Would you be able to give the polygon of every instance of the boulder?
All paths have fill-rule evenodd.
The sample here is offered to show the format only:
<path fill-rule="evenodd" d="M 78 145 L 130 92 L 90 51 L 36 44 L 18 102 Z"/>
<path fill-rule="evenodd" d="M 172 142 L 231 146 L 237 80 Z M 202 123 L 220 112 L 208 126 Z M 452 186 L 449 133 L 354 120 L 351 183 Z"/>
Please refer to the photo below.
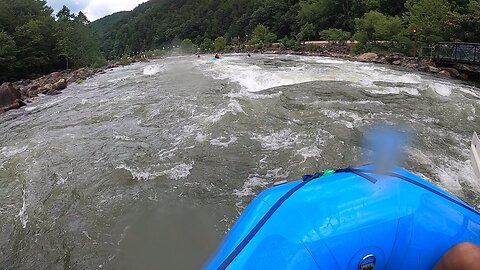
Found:
<path fill-rule="evenodd" d="M 392 62 L 392 64 L 397 65 L 403 64 L 402 63 L 402 61 L 400 60 L 396 60 Z"/>
<path fill-rule="evenodd" d="M 59 78 L 62 74 L 59 72 L 54 72 L 50 74 L 49 77 L 53 79 L 59 79 Z"/>
<path fill-rule="evenodd" d="M 3 83 L 0 87 L 0 111 L 6 111 L 12 109 L 16 109 L 24 105 L 25 105 L 22 100 L 20 91 L 18 89 L 14 88 L 12 84 L 7 82 L 8 83 Z"/>
<path fill-rule="evenodd" d="M 65 79 L 61 79 L 59 80 L 54 84 L 53 84 L 52 88 L 55 90 L 62 90 L 66 88 L 67 87 L 67 83 Z"/>
<path fill-rule="evenodd" d="M 69 83 L 74 83 L 77 79 L 78 78 L 74 75 L 72 75 L 68 77 L 66 82 Z"/>
<path fill-rule="evenodd" d="M 447 71 L 450 75 L 452 77 L 456 78 L 460 76 L 460 72 L 457 69 L 453 68 L 441 67 L 442 71 Z"/>
<path fill-rule="evenodd" d="M 387 59 L 388 63 L 391 63 L 395 64 L 396 61 L 398 63 L 395 65 L 399 65 L 401 62 L 401 61 L 404 57 L 404 55 L 400 53 L 394 53 L 389 55 L 386 57 L 386 61 Z"/>
<path fill-rule="evenodd" d="M 405 67 L 409 69 L 417 69 L 419 68 L 419 64 L 415 62 L 410 62 L 406 64 Z"/>
<path fill-rule="evenodd" d="M 379 56 L 375 53 L 365 53 L 363 54 L 358 56 L 357 59 L 360 61 L 370 62 L 376 60 L 378 57 Z"/>
<path fill-rule="evenodd" d="M 384 56 L 380 56 L 374 60 L 375 63 L 386 64 L 388 64 L 388 62 Z"/>
<path fill-rule="evenodd" d="M 460 78 L 463 80 L 468 80 L 469 77 L 467 73 L 460 73 Z"/>
<path fill-rule="evenodd" d="M 41 93 L 45 93 L 51 90 L 55 90 L 53 89 L 53 85 L 51 84 L 45 84 L 44 86 L 39 88 L 39 89 Z"/>
<path fill-rule="evenodd" d="M 440 69 L 433 66 L 428 66 L 427 69 L 428 72 L 435 73 L 439 73 L 440 71 Z"/>
<path fill-rule="evenodd" d="M 57 90 L 53 89 L 48 91 L 44 94 L 49 95 L 57 95 L 61 94 L 61 92 Z"/>
<path fill-rule="evenodd" d="M 443 77 L 447 77 L 450 78 L 451 76 L 449 72 L 445 70 L 442 69 L 438 74 L 439 75 Z"/>

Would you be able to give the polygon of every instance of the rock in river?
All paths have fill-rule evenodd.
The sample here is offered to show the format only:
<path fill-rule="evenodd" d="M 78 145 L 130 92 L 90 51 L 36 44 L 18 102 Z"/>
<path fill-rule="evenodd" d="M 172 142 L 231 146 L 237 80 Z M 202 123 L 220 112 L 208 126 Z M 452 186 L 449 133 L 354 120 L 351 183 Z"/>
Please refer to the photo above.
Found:
<path fill-rule="evenodd" d="M 19 90 L 13 87 L 14 86 L 10 83 L 6 82 L 7 83 L 3 83 L 0 87 L 0 111 L 6 111 L 12 109 L 16 109 L 26 104 L 24 104 L 21 98 L 21 94 Z"/>

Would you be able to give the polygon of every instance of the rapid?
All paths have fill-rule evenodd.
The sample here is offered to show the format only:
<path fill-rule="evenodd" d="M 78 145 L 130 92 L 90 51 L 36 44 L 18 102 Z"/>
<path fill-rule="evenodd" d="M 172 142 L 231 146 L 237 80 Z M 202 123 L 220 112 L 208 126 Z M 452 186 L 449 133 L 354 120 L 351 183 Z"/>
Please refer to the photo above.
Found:
<path fill-rule="evenodd" d="M 21 109 L 0 114 L 0 269 L 198 269 L 207 260 L 229 228 L 252 198 L 262 190 L 279 181 L 300 179 L 304 175 L 327 169 L 361 165 L 367 161 L 360 136 L 375 123 L 397 124 L 409 129 L 413 140 L 406 150 L 407 156 L 403 166 L 478 208 L 480 204 L 480 181 L 475 179 L 469 159 L 470 140 L 473 131 L 479 131 L 480 91 L 473 85 L 391 67 L 331 58 L 281 55 L 254 55 L 232 54 L 215 61 L 205 55 L 198 59 L 193 56 L 171 57 L 109 70 L 81 84 L 70 85 L 61 95 L 40 97 Z"/>

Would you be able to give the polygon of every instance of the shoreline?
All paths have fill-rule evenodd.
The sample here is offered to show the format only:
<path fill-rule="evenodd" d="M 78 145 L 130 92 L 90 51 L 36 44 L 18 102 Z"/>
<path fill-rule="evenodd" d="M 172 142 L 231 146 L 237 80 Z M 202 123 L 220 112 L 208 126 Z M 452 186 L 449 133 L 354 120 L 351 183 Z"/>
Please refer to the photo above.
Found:
<path fill-rule="evenodd" d="M 429 59 L 409 57 L 398 53 L 393 53 L 388 55 L 370 52 L 358 55 L 352 55 L 350 51 L 350 47 L 346 45 L 331 45 L 318 47 L 314 51 L 306 50 L 301 50 L 297 51 L 281 48 L 277 48 L 273 47 L 264 49 L 239 49 L 225 51 L 221 53 L 251 53 L 306 56 L 329 57 L 378 64 L 401 67 L 407 70 L 423 72 L 438 76 L 445 78 L 458 79 L 475 83 L 480 76 L 480 67 L 467 65 L 439 66 Z M 99 68 L 82 68 L 74 70 L 59 71 L 48 74 L 35 79 L 26 79 L 17 81 L 12 83 L 6 82 L 0 85 L 0 113 L 19 108 L 29 103 L 40 94 L 51 95 L 58 95 L 72 83 L 81 83 L 98 74 L 103 74 L 109 69 L 132 64 L 138 62 L 149 62 L 148 58 L 137 56 L 115 61 L 107 66 Z M 157 57 L 153 57 L 149 59 L 156 59 Z"/>
<path fill-rule="evenodd" d="M 130 57 L 125 60 L 118 60 L 106 66 L 98 68 L 90 68 L 86 67 L 73 70 L 56 71 L 34 79 L 24 79 L 13 82 L 5 82 L 0 85 L 0 113 L 19 108 L 25 106 L 41 94 L 48 95 L 58 95 L 71 84 L 74 83 L 80 84 L 98 74 L 102 74 L 106 72 L 106 70 L 139 62 L 148 60 L 139 56 L 137 57 Z"/>

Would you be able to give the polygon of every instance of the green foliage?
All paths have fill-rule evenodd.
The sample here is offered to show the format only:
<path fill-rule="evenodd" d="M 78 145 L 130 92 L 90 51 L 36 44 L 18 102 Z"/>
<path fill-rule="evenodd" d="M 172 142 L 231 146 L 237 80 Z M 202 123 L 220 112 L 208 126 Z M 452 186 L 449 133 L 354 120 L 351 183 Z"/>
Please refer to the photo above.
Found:
<path fill-rule="evenodd" d="M 418 38 L 420 41 L 424 41 L 431 44 L 441 41 L 448 40 L 450 34 L 447 27 L 449 14 L 451 10 L 449 3 L 445 0 L 409 0 L 405 3 L 409 13 L 409 26 L 410 30 L 416 30 L 418 34 Z"/>
<path fill-rule="evenodd" d="M 40 74 L 44 72 L 46 67 L 51 70 L 53 65 L 57 60 L 56 48 L 55 25 L 53 18 L 49 17 L 39 17 L 39 18 L 31 20 L 25 24 L 16 28 L 16 30 L 13 36 L 18 48 L 17 55 L 17 61 L 16 65 L 20 69 L 16 71 L 23 77 L 35 73 Z"/>
<path fill-rule="evenodd" d="M 450 33 L 453 33 L 449 39 L 456 40 L 467 42 L 471 42 L 480 43 L 480 0 L 470 0 L 468 4 L 462 13 L 454 11 L 449 14 L 449 20 Z"/>
<path fill-rule="evenodd" d="M 60 58 L 65 64 L 65 68 L 76 68 L 88 66 L 98 62 L 98 59 L 104 58 L 100 54 L 100 48 L 95 38 L 88 27 L 87 28 L 88 21 L 84 14 L 80 12 L 78 17 L 69 13 L 69 10 L 65 5 L 62 10 L 57 14 L 58 20 L 55 26 L 57 41 L 57 50 L 60 56 Z"/>
<path fill-rule="evenodd" d="M 187 53 L 190 54 L 195 53 L 197 50 L 197 46 L 189 39 L 185 39 L 181 42 L 180 47 L 180 48 L 183 53 Z"/>
<path fill-rule="evenodd" d="M 0 0 L 0 82 L 8 80 L 14 80 L 38 74 L 43 74 L 66 67 L 67 60 L 71 67 L 89 66 L 95 64 L 101 64 L 103 58 L 95 37 L 87 25 L 89 23 L 85 15 L 81 12 L 76 16 L 65 6 L 57 13 L 57 22 L 52 15 L 53 10 L 47 6 L 45 1 L 31 0 Z"/>
<path fill-rule="evenodd" d="M 281 47 L 297 50 L 303 47 L 298 40 L 310 40 L 318 37 L 333 42 L 345 42 L 354 32 L 354 39 L 362 43 L 352 48 L 358 51 L 376 50 L 410 52 L 412 48 L 412 30 L 416 29 L 418 46 L 439 41 L 457 41 L 480 42 L 480 0 L 226 0 L 222 1 L 204 0 L 191 1 L 181 0 L 167 0 L 147 1 L 132 11 L 115 13 L 90 24 L 84 13 L 72 14 L 66 5 L 53 17 L 53 10 L 40 0 L 0 0 L 0 81 L 30 76 L 68 67 L 100 66 L 105 58 L 111 59 L 146 51 L 161 50 L 179 46 L 182 51 L 192 52 L 193 44 L 199 44 L 203 52 L 224 50 L 229 42 L 231 49 L 244 47 L 247 42 L 255 48 L 265 48 L 276 42 L 278 37 L 284 37 L 281 41 Z"/>
<path fill-rule="evenodd" d="M 252 45 L 253 45 L 257 48 L 261 48 L 271 46 L 271 44 L 277 41 L 277 35 L 269 31 L 266 27 L 261 24 L 258 24 L 255 28 L 252 33 L 252 39 L 248 42 Z"/>
<path fill-rule="evenodd" d="M 217 37 L 214 42 L 214 48 L 216 52 L 220 52 L 220 51 L 224 50 L 227 44 L 226 39 L 223 37 Z"/>
<path fill-rule="evenodd" d="M 337 43 L 344 43 L 349 40 L 351 36 L 350 32 L 344 31 L 340 29 L 331 28 L 321 31 L 319 34 L 322 39 L 330 42 Z"/>
<path fill-rule="evenodd" d="M 356 32 L 354 38 L 359 42 L 364 44 L 368 42 L 375 41 L 387 41 L 392 40 L 398 35 L 402 32 L 403 28 L 401 19 L 397 16 L 393 17 L 387 16 L 379 12 L 375 11 L 370 11 L 364 15 L 361 19 L 359 18 L 355 20 L 355 24 Z"/>
<path fill-rule="evenodd" d="M 105 58 L 103 56 L 99 56 L 91 66 L 93 68 L 99 68 L 107 66 L 107 62 Z"/>
<path fill-rule="evenodd" d="M 4 71 L 0 75 L 0 81 L 6 80 L 13 75 L 12 73 L 14 70 L 14 63 L 16 58 L 17 48 L 14 39 L 5 32 L 0 30 L 0 70 Z"/>
<path fill-rule="evenodd" d="M 266 0 L 231 0 L 217 1 L 207 0 L 189 1 L 159 0 L 146 2 L 130 12 L 114 14 L 92 23 L 92 27 L 99 32 L 102 41 L 101 48 L 106 57 L 120 56 L 127 52 L 134 52 L 167 47 L 171 44 L 179 46 L 183 39 L 190 39 L 195 44 L 199 44 L 203 52 L 216 49 L 204 40 L 224 36 L 226 41 L 236 46 L 247 42 L 252 46 L 259 48 L 269 46 L 279 38 L 286 36 L 290 39 L 310 40 L 318 35 L 317 30 L 339 29 L 344 32 L 324 32 L 322 38 L 341 41 L 346 39 L 344 34 L 348 32 L 354 34 L 356 39 L 365 44 L 382 40 L 394 48 L 404 40 L 411 39 L 413 27 L 418 27 L 418 42 L 441 40 L 462 40 L 471 41 L 478 40 L 479 22 L 477 13 L 479 0 Z M 310 31 L 313 25 L 313 37 Z M 294 42 L 289 42 L 290 48 Z"/>
<path fill-rule="evenodd" d="M 315 27 L 312 23 L 307 23 L 303 25 L 299 34 L 298 33 L 298 37 L 300 41 L 311 40 L 315 35 L 316 34 Z"/>
<path fill-rule="evenodd" d="M 214 50 L 214 46 L 212 40 L 208 38 L 204 38 L 204 39 L 201 45 L 200 46 L 201 51 L 204 52 L 210 52 Z"/>
<path fill-rule="evenodd" d="M 174 48 L 179 48 L 182 41 L 178 36 L 175 36 L 171 42 L 171 46 Z"/>

